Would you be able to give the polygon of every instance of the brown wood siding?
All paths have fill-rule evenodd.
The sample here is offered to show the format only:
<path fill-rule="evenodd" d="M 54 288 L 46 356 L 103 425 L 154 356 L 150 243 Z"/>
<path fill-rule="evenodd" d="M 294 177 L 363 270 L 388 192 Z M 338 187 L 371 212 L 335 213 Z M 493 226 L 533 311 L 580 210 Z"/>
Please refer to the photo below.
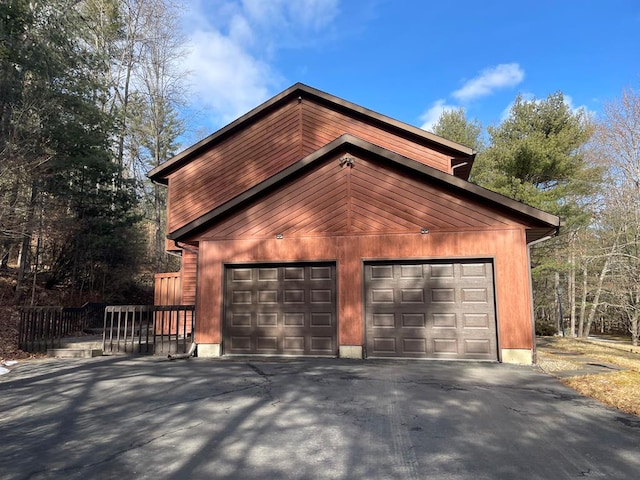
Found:
<path fill-rule="evenodd" d="M 223 277 L 223 264 L 248 262 L 323 261 L 336 261 L 338 268 L 338 340 L 340 345 L 364 345 L 363 261 L 398 259 L 447 259 L 484 258 L 493 259 L 495 272 L 496 311 L 498 326 L 499 348 L 531 349 L 533 345 L 528 262 L 524 227 L 513 227 L 508 229 L 459 232 L 437 232 L 428 234 L 380 235 L 270 239 L 258 239 L 215 241 L 201 241 L 200 248 L 199 288 L 197 303 L 199 328 L 198 337 L 200 343 L 219 343 L 221 339 L 221 321 L 223 301 L 222 281 Z"/>
<path fill-rule="evenodd" d="M 357 137 L 447 173 L 451 173 L 451 156 L 415 142 L 360 120 L 332 110 L 325 106 L 305 99 L 302 104 L 302 135 L 303 155 L 307 155 L 315 151 L 346 132 Z"/>
<path fill-rule="evenodd" d="M 345 156 L 341 154 L 333 157 L 309 171 L 305 175 L 262 198 L 215 225 L 196 238 L 201 239 L 248 238 L 266 238 L 281 234 L 285 236 L 336 235 L 367 233 L 394 233 L 419 232 L 421 228 L 454 230 L 505 227 L 517 225 L 516 221 L 484 206 L 470 202 L 464 202 L 442 188 L 411 177 L 401 171 L 393 171 L 379 164 L 356 156 L 353 168 L 340 167 L 340 158 Z"/>
<path fill-rule="evenodd" d="M 169 175 L 168 210 L 168 232 L 174 231 L 259 183 L 334 140 L 343 134 L 348 133 L 450 174 L 450 155 L 391 132 L 344 113 L 335 111 L 321 104 L 306 100 L 300 103 L 295 99 L 243 130 L 223 140 L 173 173 Z"/>
<path fill-rule="evenodd" d="M 154 305 L 180 305 L 182 301 L 182 291 L 181 272 L 171 272 L 169 273 L 158 273 L 154 275 Z"/>
<path fill-rule="evenodd" d="M 338 160 L 334 159 L 310 171 L 302 178 L 283 187 L 206 231 L 200 238 L 270 237 L 280 233 L 286 236 L 319 231 L 323 233 L 331 232 L 336 233 L 346 231 L 347 185 L 347 178 L 338 165 Z"/>
<path fill-rule="evenodd" d="M 388 231 L 416 231 L 423 227 L 449 229 L 477 228 L 516 225 L 516 221 L 471 200 L 464 200 L 441 187 L 410 176 L 403 172 L 390 169 L 380 164 L 360 158 L 351 170 L 351 204 L 353 224 L 352 232 Z"/>
<path fill-rule="evenodd" d="M 168 231 L 173 231 L 264 180 L 300 159 L 300 137 L 298 103 L 295 101 L 268 115 L 259 122 L 248 127 L 237 134 L 222 141 L 209 150 L 169 176 L 169 204 Z"/>
<path fill-rule="evenodd" d="M 195 304 L 196 294 L 197 266 L 197 253 L 183 249 L 182 254 L 182 303 L 188 305 Z"/>

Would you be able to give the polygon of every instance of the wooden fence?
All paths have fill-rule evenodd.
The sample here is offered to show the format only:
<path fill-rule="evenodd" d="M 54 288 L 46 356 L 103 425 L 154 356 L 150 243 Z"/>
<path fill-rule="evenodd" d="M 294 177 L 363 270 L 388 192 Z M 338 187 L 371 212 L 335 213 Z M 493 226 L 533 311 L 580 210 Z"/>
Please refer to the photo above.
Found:
<path fill-rule="evenodd" d="M 182 304 L 182 279 L 181 272 L 173 272 L 169 273 L 156 273 L 154 276 L 154 305 L 177 305 Z"/>
<path fill-rule="evenodd" d="M 195 305 L 131 305 L 127 306 L 106 306 L 104 317 L 103 352 L 107 354 L 127 353 L 150 354 L 186 353 L 195 339 Z"/>
<path fill-rule="evenodd" d="M 21 350 L 31 352 L 43 352 L 51 348 L 59 348 L 62 338 L 80 334 L 87 328 L 95 328 L 96 324 L 102 325 L 102 318 L 105 305 L 97 303 L 88 303 L 81 307 L 67 307 L 47 306 L 25 307 L 21 309 L 21 313 L 18 343 Z"/>

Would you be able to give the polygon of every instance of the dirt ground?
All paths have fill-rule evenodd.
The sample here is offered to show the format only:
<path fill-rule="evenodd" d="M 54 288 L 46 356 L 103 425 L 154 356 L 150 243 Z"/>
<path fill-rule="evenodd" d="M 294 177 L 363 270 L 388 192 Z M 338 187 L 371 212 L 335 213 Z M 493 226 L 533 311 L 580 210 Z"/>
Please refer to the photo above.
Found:
<path fill-rule="evenodd" d="M 539 337 L 537 350 L 539 367 L 544 371 L 559 378 L 563 383 L 581 394 L 595 399 L 605 404 L 631 414 L 640 415 L 640 349 L 623 340 L 602 338 L 582 339 L 562 337 Z"/>
<path fill-rule="evenodd" d="M 34 355 L 23 351 L 18 348 L 18 341 L 20 314 L 16 308 L 10 307 L 0 306 L 0 361 L 33 358 Z"/>

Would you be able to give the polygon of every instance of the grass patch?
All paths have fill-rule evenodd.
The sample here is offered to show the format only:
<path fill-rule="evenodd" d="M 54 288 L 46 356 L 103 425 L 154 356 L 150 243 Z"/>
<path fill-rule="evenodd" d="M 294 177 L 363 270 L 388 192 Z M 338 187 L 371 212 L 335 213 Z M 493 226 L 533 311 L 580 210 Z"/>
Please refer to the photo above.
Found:
<path fill-rule="evenodd" d="M 594 398 L 608 405 L 631 414 L 640 415 L 640 373 L 636 371 L 623 370 L 616 372 L 594 375 L 589 375 L 565 378 L 562 382 L 572 388 L 581 394 L 587 396 Z"/>
<path fill-rule="evenodd" d="M 610 406 L 626 412 L 640 416 L 640 354 L 633 352 L 630 346 L 618 345 L 611 345 L 582 339 L 562 337 L 545 337 L 538 342 L 538 365 L 543 371 L 559 377 L 563 383 L 581 394 L 595 399 Z M 580 371 L 594 361 L 617 366 L 622 370 L 603 373 L 581 374 Z"/>
<path fill-rule="evenodd" d="M 570 352 L 579 353 L 600 361 L 617 365 L 623 368 L 640 372 L 640 354 L 633 352 L 631 346 L 598 343 L 594 341 L 575 338 L 561 337 L 555 337 L 546 340 L 548 343 L 543 347 L 541 347 L 541 351 L 546 352 L 548 348 Z"/>

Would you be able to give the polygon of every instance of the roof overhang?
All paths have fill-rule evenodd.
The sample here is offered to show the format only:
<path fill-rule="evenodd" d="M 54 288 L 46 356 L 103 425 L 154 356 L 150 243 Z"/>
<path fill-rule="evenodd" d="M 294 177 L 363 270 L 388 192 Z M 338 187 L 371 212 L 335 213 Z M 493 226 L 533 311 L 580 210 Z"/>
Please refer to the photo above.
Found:
<path fill-rule="evenodd" d="M 426 177 L 452 191 L 515 215 L 535 226 L 527 231 L 527 243 L 531 242 L 543 237 L 556 234 L 561 224 L 560 218 L 476 185 L 366 141 L 348 134 L 344 134 L 301 160 L 214 209 L 169 234 L 168 238 L 175 241 L 184 241 L 234 210 L 250 202 L 265 193 L 283 184 L 324 159 L 348 149 L 350 153 L 364 153 L 406 170 L 410 171 L 414 174 Z"/>

